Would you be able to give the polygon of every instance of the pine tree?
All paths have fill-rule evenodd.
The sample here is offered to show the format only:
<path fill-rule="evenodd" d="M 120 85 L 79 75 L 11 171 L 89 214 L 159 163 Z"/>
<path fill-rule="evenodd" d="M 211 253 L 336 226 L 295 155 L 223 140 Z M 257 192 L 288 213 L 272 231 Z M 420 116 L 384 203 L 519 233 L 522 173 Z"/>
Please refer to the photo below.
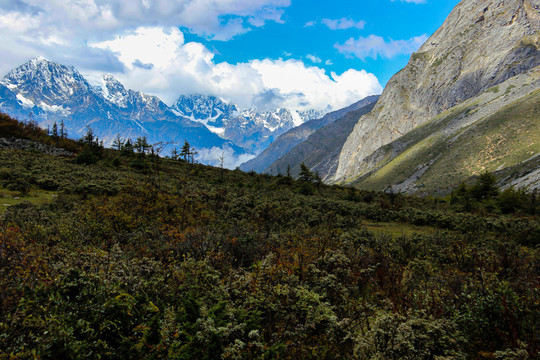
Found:
<path fill-rule="evenodd" d="M 120 136 L 118 133 L 117 136 L 114 140 L 112 146 L 114 148 L 118 150 L 119 151 L 123 149 L 124 145 L 124 141 Z"/>
<path fill-rule="evenodd" d="M 496 183 L 496 179 L 494 175 L 487 171 L 480 175 L 477 181 L 471 189 L 473 196 L 478 200 L 485 200 L 496 197 L 499 193 L 499 189 Z"/>
<path fill-rule="evenodd" d="M 300 165 L 300 170 L 299 179 L 303 181 L 309 182 L 313 180 L 313 174 L 305 164 L 303 161 Z"/>
<path fill-rule="evenodd" d="M 143 137 L 138 137 L 135 142 L 135 147 L 138 153 L 142 155 L 146 155 L 147 151 L 151 148 L 151 146 L 148 142 L 146 136 L 141 136 Z"/>
<path fill-rule="evenodd" d="M 67 131 L 65 127 L 64 120 L 62 120 L 60 124 L 60 138 L 64 139 L 67 138 Z"/>
<path fill-rule="evenodd" d="M 58 127 L 56 122 L 55 121 L 52 127 L 51 135 L 54 139 L 58 139 L 59 135 L 58 134 Z"/>
<path fill-rule="evenodd" d="M 176 160 L 180 157 L 180 154 L 177 148 L 175 146 L 171 152 L 171 159 Z"/>
<path fill-rule="evenodd" d="M 186 139 L 185 142 L 183 146 L 182 147 L 180 154 L 184 159 L 186 161 L 189 163 L 190 162 L 191 150 L 190 144 L 189 144 Z"/>
<path fill-rule="evenodd" d="M 129 155 L 133 153 L 133 145 L 131 139 L 128 138 L 125 142 L 123 146 L 122 151 L 124 154 Z"/>

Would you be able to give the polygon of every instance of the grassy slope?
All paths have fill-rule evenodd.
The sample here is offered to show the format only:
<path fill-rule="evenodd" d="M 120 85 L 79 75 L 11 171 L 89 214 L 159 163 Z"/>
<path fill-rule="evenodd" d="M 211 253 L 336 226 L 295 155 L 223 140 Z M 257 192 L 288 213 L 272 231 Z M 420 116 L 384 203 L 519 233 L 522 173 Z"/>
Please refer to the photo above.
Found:
<path fill-rule="evenodd" d="M 471 104 L 454 108 L 438 117 L 429 123 L 414 130 L 400 139 L 402 143 L 410 143 L 407 149 L 376 171 L 358 180 L 355 184 L 358 188 L 381 190 L 390 184 L 398 184 L 413 175 L 419 166 L 433 162 L 417 183 L 420 192 L 444 192 L 454 187 L 460 182 L 485 170 L 493 171 L 514 166 L 540 152 L 540 98 L 540 90 L 507 106 L 496 113 L 481 120 L 459 131 L 458 136 L 454 135 L 447 137 L 436 134 L 456 117 L 465 115 L 472 110 Z M 390 144 L 383 150 L 390 151 Z"/>

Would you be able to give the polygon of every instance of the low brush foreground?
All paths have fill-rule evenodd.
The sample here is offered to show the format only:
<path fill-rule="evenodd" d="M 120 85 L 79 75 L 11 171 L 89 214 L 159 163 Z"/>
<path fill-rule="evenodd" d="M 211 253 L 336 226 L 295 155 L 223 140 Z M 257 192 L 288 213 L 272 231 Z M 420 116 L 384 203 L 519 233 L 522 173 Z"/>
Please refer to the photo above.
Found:
<path fill-rule="evenodd" d="M 539 351 L 540 297 L 540 229 L 538 195 L 512 189 L 498 190 L 489 172 L 481 175 L 476 184 L 463 185 L 446 198 L 415 197 L 389 192 L 360 191 L 350 188 L 323 185 L 313 177 L 303 181 L 284 176 L 259 175 L 199 165 L 188 161 L 159 157 L 153 147 L 136 152 L 119 143 L 118 150 L 100 148 L 98 140 L 86 138 L 77 142 L 56 135 L 50 136 L 35 126 L 0 115 L 0 136 L 7 143 L 22 143 L 19 150 L 5 145 L 0 154 L 0 359 L 455 359 L 536 359 Z M 43 154 L 56 146 L 80 155 L 58 156 Z"/>

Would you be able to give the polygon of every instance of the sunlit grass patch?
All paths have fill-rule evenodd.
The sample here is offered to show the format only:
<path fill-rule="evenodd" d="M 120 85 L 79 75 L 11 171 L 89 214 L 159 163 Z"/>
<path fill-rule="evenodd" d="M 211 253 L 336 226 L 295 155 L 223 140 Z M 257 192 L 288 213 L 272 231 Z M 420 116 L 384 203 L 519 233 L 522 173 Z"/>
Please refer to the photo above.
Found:
<path fill-rule="evenodd" d="M 49 191 L 39 190 L 31 191 L 26 195 L 22 195 L 17 191 L 13 191 L 6 189 L 0 189 L 0 214 L 6 211 L 9 206 L 15 205 L 26 201 L 37 205 L 41 205 L 53 200 L 57 193 L 53 191 Z"/>

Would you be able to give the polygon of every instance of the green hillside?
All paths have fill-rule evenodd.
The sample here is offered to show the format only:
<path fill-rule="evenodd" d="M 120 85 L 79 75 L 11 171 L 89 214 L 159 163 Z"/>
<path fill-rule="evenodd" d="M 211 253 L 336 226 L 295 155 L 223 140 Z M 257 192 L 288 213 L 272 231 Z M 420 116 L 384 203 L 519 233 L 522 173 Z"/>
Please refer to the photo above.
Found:
<path fill-rule="evenodd" d="M 380 163 L 379 168 L 353 182 L 355 186 L 363 189 L 382 190 L 392 184 L 406 184 L 409 180 L 414 186 L 406 190 L 425 194 L 448 193 L 462 181 L 470 179 L 485 171 L 493 172 L 512 168 L 532 158 L 540 152 L 540 89 L 512 102 L 475 122 L 456 131 L 446 132 L 458 119 L 464 119 L 485 107 L 490 106 L 491 102 L 482 103 L 478 100 L 473 100 L 455 107 L 405 135 L 397 141 L 382 148 L 379 152 L 385 154 L 385 161 Z M 501 97 L 505 96 L 505 92 L 498 87 L 487 91 Z M 514 88 L 511 84 L 505 90 L 509 93 Z M 402 147 L 399 152 L 395 153 L 396 147 Z"/>
<path fill-rule="evenodd" d="M 0 283 L 0 359 L 425 359 L 532 359 L 540 349 L 538 326 L 540 239 L 537 194 L 509 193 L 522 204 L 508 209 L 503 194 L 484 199 L 482 185 L 469 191 L 478 198 L 475 209 L 465 209 L 461 201 L 468 192 L 457 192 L 451 203 L 439 198 L 421 198 L 392 193 L 375 192 L 210 167 L 156 156 L 152 152 L 91 148 L 83 141 L 78 143 L 78 157 L 54 157 L 32 150 L 0 149 Z M 93 150 L 95 158 L 80 155 Z"/>

